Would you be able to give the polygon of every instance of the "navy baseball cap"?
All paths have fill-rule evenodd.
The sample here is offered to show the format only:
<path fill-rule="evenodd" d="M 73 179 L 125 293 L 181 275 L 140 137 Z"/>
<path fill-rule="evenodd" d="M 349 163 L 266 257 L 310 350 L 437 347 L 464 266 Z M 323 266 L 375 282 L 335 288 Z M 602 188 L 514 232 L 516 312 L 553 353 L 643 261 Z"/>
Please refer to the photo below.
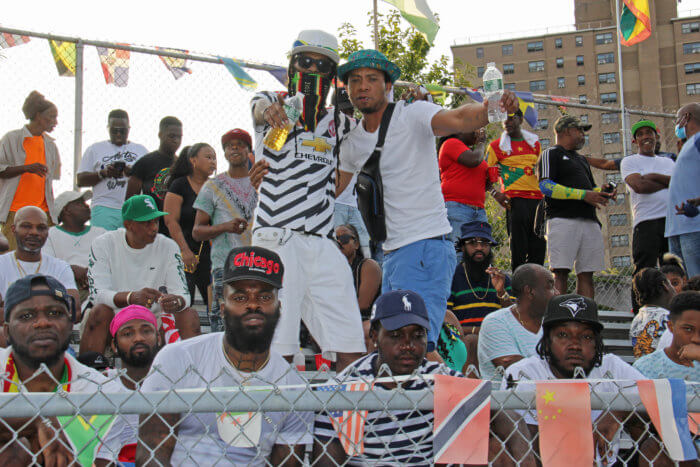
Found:
<path fill-rule="evenodd" d="M 29 299 L 34 296 L 50 296 L 66 304 L 71 314 L 72 321 L 75 321 L 75 305 L 72 297 L 68 294 L 66 289 L 58 280 L 51 276 L 38 274 L 31 274 L 15 281 L 9 286 L 5 295 L 4 306 L 4 316 L 5 322 L 8 322 L 12 310 L 16 305 Z M 48 290 L 32 289 L 37 285 L 44 285 L 48 287 Z"/>
<path fill-rule="evenodd" d="M 383 294 L 376 300 L 372 308 L 370 320 L 374 322 L 378 320 L 385 329 L 391 331 L 413 324 L 421 326 L 426 329 L 430 329 L 430 324 L 427 310 L 423 299 L 415 292 L 408 290 L 395 290 Z"/>
<path fill-rule="evenodd" d="M 461 225 L 461 234 L 459 238 L 460 243 L 469 238 L 483 238 L 489 240 L 493 246 L 499 245 L 492 236 L 492 228 L 488 222 L 476 221 L 471 221 Z"/>
<path fill-rule="evenodd" d="M 233 248 L 229 253 L 224 266 L 223 279 L 223 284 L 241 280 L 258 280 L 269 284 L 278 289 L 282 287 L 282 283 L 284 271 L 283 264 L 279 255 L 273 251 L 261 247 L 251 246 Z"/>

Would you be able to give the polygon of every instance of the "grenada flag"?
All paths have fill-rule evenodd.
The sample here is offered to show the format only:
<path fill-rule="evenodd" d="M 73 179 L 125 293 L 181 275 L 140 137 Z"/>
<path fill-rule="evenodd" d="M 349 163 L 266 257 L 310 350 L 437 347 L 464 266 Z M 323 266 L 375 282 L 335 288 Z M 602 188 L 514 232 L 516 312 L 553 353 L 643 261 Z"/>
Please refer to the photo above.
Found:
<path fill-rule="evenodd" d="M 622 45 L 631 46 L 647 39 L 651 34 L 651 28 L 649 0 L 623 0 L 624 3 L 620 20 L 620 40 Z"/>

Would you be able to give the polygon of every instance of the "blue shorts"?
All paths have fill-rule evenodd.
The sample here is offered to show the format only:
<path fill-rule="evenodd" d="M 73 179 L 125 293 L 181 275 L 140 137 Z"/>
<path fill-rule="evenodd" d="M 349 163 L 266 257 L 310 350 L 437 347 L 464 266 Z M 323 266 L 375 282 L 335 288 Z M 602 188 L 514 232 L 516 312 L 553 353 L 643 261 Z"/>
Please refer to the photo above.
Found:
<path fill-rule="evenodd" d="M 90 225 L 100 227 L 110 231 L 123 227 L 123 221 L 120 209 L 113 208 L 102 206 L 92 206 L 91 211 L 91 218 Z"/>
<path fill-rule="evenodd" d="M 454 246 L 448 239 L 447 235 L 442 239 L 429 239 L 417 241 L 385 254 L 383 268 L 383 274 L 382 293 L 398 289 L 411 290 L 419 294 L 423 298 L 428 311 L 430 322 L 430 328 L 428 332 L 428 351 L 434 350 L 443 322 L 451 287 L 454 272 L 457 263 Z"/>

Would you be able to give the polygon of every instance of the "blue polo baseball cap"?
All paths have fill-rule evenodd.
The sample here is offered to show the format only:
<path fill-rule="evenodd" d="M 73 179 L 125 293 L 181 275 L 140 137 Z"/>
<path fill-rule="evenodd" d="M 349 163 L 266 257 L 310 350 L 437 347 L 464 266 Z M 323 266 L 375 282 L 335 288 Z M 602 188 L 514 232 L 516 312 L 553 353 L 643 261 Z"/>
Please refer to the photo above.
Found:
<path fill-rule="evenodd" d="M 469 238 L 483 238 L 489 240 L 493 246 L 499 245 L 492 236 L 492 228 L 488 222 L 476 221 L 471 221 L 461 225 L 461 234 L 459 238 L 460 243 Z"/>
<path fill-rule="evenodd" d="M 426 329 L 430 329 L 430 324 L 427 310 L 424 300 L 415 292 L 408 290 L 395 290 L 383 294 L 376 300 L 372 308 L 370 320 L 372 322 L 379 321 L 386 330 L 391 331 L 413 324 L 418 325 Z"/>

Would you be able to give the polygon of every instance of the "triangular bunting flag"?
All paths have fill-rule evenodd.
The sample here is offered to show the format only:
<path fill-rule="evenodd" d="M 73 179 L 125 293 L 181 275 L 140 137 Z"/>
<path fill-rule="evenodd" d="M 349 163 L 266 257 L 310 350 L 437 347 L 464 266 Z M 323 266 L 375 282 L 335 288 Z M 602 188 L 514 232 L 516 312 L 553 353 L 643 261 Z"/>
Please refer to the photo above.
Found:
<path fill-rule="evenodd" d="M 51 51 L 57 67 L 58 73 L 60 76 L 73 77 L 75 76 L 76 68 L 76 55 L 77 55 L 75 43 L 59 41 L 49 40 Z"/>
<path fill-rule="evenodd" d="M 257 86 L 257 82 L 233 59 L 224 57 L 217 57 L 220 59 L 227 69 L 235 79 L 238 84 L 244 89 L 249 90 L 255 90 Z"/>
<path fill-rule="evenodd" d="M 271 75 L 277 79 L 282 85 L 286 87 L 287 86 L 288 72 L 286 68 L 281 67 L 277 67 L 277 68 L 269 70 L 268 71 Z"/>
<path fill-rule="evenodd" d="M 97 446 L 103 441 L 116 416 L 111 415 L 93 415 L 86 419 L 79 415 L 75 416 L 61 416 L 57 417 L 68 440 L 71 444 L 77 456 L 78 463 L 83 467 L 92 467 Z"/>
<path fill-rule="evenodd" d="M 435 463 L 476 464 L 488 464 L 488 446 L 489 434 L 491 382 L 487 381 L 442 375 L 435 375 L 434 402 L 434 438 L 433 443 L 434 459 Z"/>
<path fill-rule="evenodd" d="M 368 411 L 362 410 L 360 411 L 337 411 L 329 412 L 329 416 L 332 424 L 345 451 L 350 456 L 358 456 L 364 453 L 364 426 Z M 339 385 L 320 386 L 316 389 L 324 391 L 367 391 L 370 387 L 369 383 L 359 382 L 352 382 Z"/>
<path fill-rule="evenodd" d="M 519 107 L 523 115 L 524 121 L 525 119 L 532 128 L 536 128 L 538 118 L 538 114 L 533 101 L 533 96 L 531 92 L 524 92 L 516 91 L 515 93 L 518 98 L 519 103 Z"/>
<path fill-rule="evenodd" d="M 482 94 L 480 93 L 478 89 L 475 89 L 463 87 L 464 88 L 459 88 L 463 91 L 473 100 L 476 102 L 482 103 L 484 99 Z"/>
<path fill-rule="evenodd" d="M 0 48 L 8 48 L 24 44 L 30 41 L 30 38 L 27 36 L 5 33 L 0 33 Z"/>
<path fill-rule="evenodd" d="M 192 72 L 187 65 L 187 59 L 170 57 L 163 56 L 159 56 L 160 60 L 163 62 L 166 67 L 173 75 L 176 80 L 180 78 L 186 74 L 191 74 Z M 188 50 L 175 49 L 156 47 L 157 50 L 161 50 L 169 52 L 175 52 L 188 53 Z"/>
<path fill-rule="evenodd" d="M 128 83 L 129 73 L 130 51 L 127 50 L 96 47 L 105 79 L 106 84 L 113 84 L 118 87 L 126 87 Z"/>
<path fill-rule="evenodd" d="M 439 29 L 439 26 L 435 17 L 428 5 L 426 0 L 383 0 L 399 9 L 401 16 L 414 26 L 427 40 L 432 45 L 434 44 L 434 40 Z"/>

